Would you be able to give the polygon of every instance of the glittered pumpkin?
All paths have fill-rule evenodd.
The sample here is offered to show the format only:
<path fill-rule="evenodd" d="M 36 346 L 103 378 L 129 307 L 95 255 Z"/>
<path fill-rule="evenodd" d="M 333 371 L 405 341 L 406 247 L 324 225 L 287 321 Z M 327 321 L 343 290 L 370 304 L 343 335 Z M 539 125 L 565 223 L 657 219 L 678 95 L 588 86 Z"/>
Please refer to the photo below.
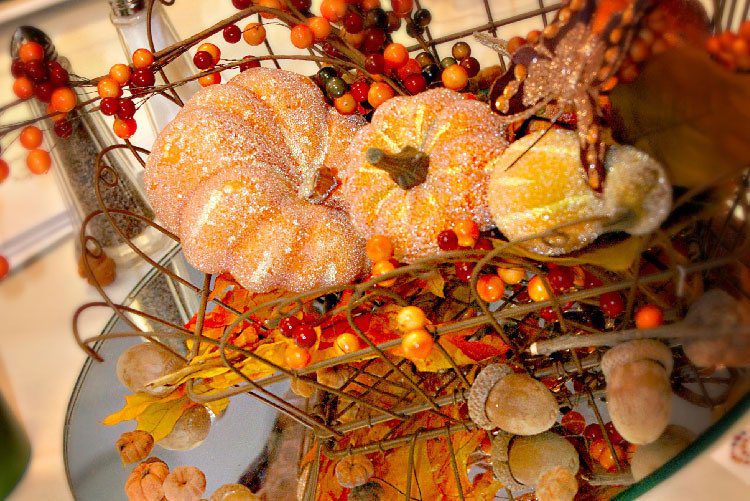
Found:
<path fill-rule="evenodd" d="M 124 488 L 129 501 L 162 501 L 164 498 L 164 491 L 162 485 L 169 472 L 168 466 L 163 462 L 154 458 L 146 461 L 137 466 L 131 473 L 126 481 Z"/>
<path fill-rule="evenodd" d="M 336 195 L 331 194 L 337 186 L 336 172 L 343 162 L 346 146 L 363 123 L 361 118 L 345 117 L 326 105 L 322 93 L 310 79 L 290 72 L 263 68 L 248 69 L 224 85 L 214 85 L 199 91 L 159 136 L 146 165 L 145 186 L 156 215 L 165 227 L 179 236 L 188 261 L 200 270 L 209 273 L 228 271 L 247 289 L 261 292 L 276 288 L 297 291 L 349 282 L 361 273 L 364 262 L 364 244 L 353 228 Z"/>
<path fill-rule="evenodd" d="M 380 106 L 374 114 L 371 123 L 360 130 L 349 147 L 350 161 L 342 172 L 342 196 L 346 203 L 354 226 L 366 237 L 385 235 L 393 242 L 395 258 L 409 261 L 438 252 L 436 239 L 439 232 L 450 227 L 455 220 L 471 218 L 483 229 L 493 226 L 486 203 L 486 189 L 489 172 L 486 167 L 489 160 L 499 155 L 507 146 L 499 118 L 485 104 L 446 89 L 434 89 L 409 97 L 395 97 Z"/>

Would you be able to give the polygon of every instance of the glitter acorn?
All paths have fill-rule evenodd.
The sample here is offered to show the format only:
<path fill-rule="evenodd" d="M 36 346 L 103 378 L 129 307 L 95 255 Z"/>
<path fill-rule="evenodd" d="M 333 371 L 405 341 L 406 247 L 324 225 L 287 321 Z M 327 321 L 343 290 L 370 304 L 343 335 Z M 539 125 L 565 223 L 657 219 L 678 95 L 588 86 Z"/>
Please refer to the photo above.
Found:
<path fill-rule="evenodd" d="M 387 236 L 393 242 L 395 259 L 409 262 L 439 251 L 437 236 L 456 220 L 470 218 L 483 229 L 489 229 L 492 225 L 486 205 L 487 163 L 506 148 L 502 125 L 483 103 L 466 99 L 460 94 L 444 89 L 434 89 L 409 97 L 394 97 L 382 104 L 375 112 L 371 123 L 358 132 L 349 149 L 350 160 L 340 174 L 342 179 L 342 196 L 347 203 L 354 226 L 366 237 L 379 234 Z"/>
<path fill-rule="evenodd" d="M 670 420 L 672 405 L 672 393 L 669 379 L 673 365 L 672 351 L 664 344 L 654 340 L 642 339 L 626 342 L 610 349 L 602 356 L 601 367 L 607 384 L 606 391 L 607 407 L 615 428 L 625 440 L 635 444 L 647 444 L 657 439 L 665 429 Z"/>
<path fill-rule="evenodd" d="M 678 454 L 695 440 L 695 434 L 691 431 L 679 425 L 669 425 L 657 440 L 649 444 L 639 446 L 636 448 L 631 461 L 631 471 L 635 480 L 638 481 L 649 475 Z"/>
<path fill-rule="evenodd" d="M 551 234 L 525 242 L 524 246 L 535 252 L 546 255 L 564 254 L 585 247 L 606 231 L 621 230 L 638 236 L 652 232 L 664 221 L 671 208 L 671 187 L 660 164 L 633 147 L 617 145 L 610 147 L 606 159 L 607 178 L 602 196 L 597 196 L 589 186 L 582 172 L 577 136 L 574 132 L 556 129 L 531 134 L 513 143 L 502 156 L 492 162 L 488 194 L 489 209 L 498 228 L 511 241 L 525 240 L 551 231 Z"/>
<path fill-rule="evenodd" d="M 545 385 L 525 374 L 515 374 L 507 365 L 491 364 L 484 368 L 476 377 L 469 392 L 468 406 L 470 418 L 479 426 L 487 430 L 497 428 L 516 435 L 534 435 L 547 430 L 554 425 L 558 412 L 558 405 L 553 395 Z"/>
<path fill-rule="evenodd" d="M 147 162 L 145 176 L 146 189 L 155 212 L 165 226 L 179 236 L 187 259 L 200 270 L 211 273 L 229 271 L 247 289 L 261 293 L 276 288 L 297 291 L 351 282 L 365 270 L 364 242 L 353 228 L 336 195 L 331 193 L 339 183 L 333 174 L 344 164 L 346 145 L 363 123 L 361 118 L 343 115 L 327 105 L 318 87 L 308 78 L 281 70 L 251 67 L 224 85 L 215 85 L 199 91 L 160 135 Z"/>

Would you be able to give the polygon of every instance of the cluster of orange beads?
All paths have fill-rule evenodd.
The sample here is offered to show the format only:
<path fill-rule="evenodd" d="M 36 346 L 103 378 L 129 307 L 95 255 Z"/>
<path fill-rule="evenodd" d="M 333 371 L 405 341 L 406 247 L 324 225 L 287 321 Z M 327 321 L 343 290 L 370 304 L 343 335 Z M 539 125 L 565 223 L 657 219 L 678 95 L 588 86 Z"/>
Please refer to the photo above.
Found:
<path fill-rule="evenodd" d="M 726 31 L 714 35 L 707 40 L 707 49 L 712 56 L 724 66 L 731 71 L 750 71 L 750 21 L 745 21 L 736 33 L 730 31 Z"/>
<path fill-rule="evenodd" d="M 369 239 L 366 244 L 366 254 L 372 263 L 371 276 L 374 278 L 387 274 L 395 270 L 398 264 L 393 258 L 393 246 L 391 241 L 387 237 L 380 235 L 376 235 Z M 382 287 L 390 287 L 396 282 L 395 278 L 379 281 L 378 285 Z"/>
<path fill-rule="evenodd" d="M 26 159 L 26 163 L 29 170 L 34 174 L 45 174 L 49 169 L 51 165 L 51 158 L 49 152 L 41 147 L 43 142 L 43 135 L 41 130 L 35 126 L 31 125 L 22 129 L 19 139 L 21 144 L 28 152 Z"/>
<path fill-rule="evenodd" d="M 396 318 L 399 330 L 403 333 L 401 344 L 401 349 L 404 355 L 409 359 L 422 360 L 428 358 L 434 347 L 435 342 L 433 336 L 426 329 L 428 322 L 427 318 L 424 312 L 421 308 L 414 306 L 405 306 L 399 312 Z"/>

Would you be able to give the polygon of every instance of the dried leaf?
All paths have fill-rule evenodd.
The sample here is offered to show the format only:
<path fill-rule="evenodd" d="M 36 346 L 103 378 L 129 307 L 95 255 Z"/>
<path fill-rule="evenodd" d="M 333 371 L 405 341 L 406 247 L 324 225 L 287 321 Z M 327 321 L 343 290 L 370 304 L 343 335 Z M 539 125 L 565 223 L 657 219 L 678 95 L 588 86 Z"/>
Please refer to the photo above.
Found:
<path fill-rule="evenodd" d="M 617 86 L 611 95 L 613 108 L 616 115 L 615 136 L 619 141 L 634 145 L 663 163 L 673 184 L 693 188 L 707 185 L 721 175 L 739 171 L 750 163 L 750 76 L 731 73 L 709 59 L 706 53 L 685 47 L 667 51 L 651 60 L 633 84 Z"/>
<path fill-rule="evenodd" d="M 573 255 L 561 257 L 551 257 L 538 254 L 516 247 L 509 250 L 512 254 L 541 262 L 549 262 L 567 266 L 580 265 L 585 264 L 598 266 L 613 271 L 626 271 L 640 255 L 644 241 L 644 237 L 629 237 L 615 244 L 596 246 L 589 250 Z"/>
<path fill-rule="evenodd" d="M 107 426 L 117 425 L 122 422 L 135 419 L 139 415 L 148 407 L 156 403 L 173 401 L 182 398 L 183 392 L 176 391 L 164 396 L 155 396 L 144 393 L 138 393 L 125 396 L 125 404 L 122 409 L 106 417 L 101 423 Z"/>
<path fill-rule="evenodd" d="M 157 442 L 167 436 L 172 430 L 177 421 L 188 408 L 195 405 L 186 397 L 175 400 L 155 403 L 148 407 L 136 417 L 137 426 L 136 429 L 149 432 Z"/>
<path fill-rule="evenodd" d="M 424 276 L 420 277 L 425 283 L 424 289 L 430 292 L 436 296 L 444 299 L 444 292 L 445 280 L 442 275 L 437 269 Z"/>

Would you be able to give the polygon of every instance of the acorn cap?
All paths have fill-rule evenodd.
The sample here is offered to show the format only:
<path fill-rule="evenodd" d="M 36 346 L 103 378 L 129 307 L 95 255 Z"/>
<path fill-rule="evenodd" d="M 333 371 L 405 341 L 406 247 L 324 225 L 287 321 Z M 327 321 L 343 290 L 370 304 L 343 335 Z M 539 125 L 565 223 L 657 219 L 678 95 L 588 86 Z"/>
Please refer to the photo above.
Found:
<path fill-rule="evenodd" d="M 667 374 L 670 375 L 673 367 L 673 358 L 671 350 L 665 345 L 658 341 L 650 339 L 640 339 L 626 342 L 615 346 L 609 349 L 603 356 L 601 360 L 601 367 L 604 377 L 608 379 L 613 368 L 631 362 L 642 360 L 651 360 L 656 362 L 663 366 Z"/>
<path fill-rule="evenodd" d="M 537 501 L 572 501 L 577 493 L 578 489 L 578 483 L 575 474 L 566 468 L 558 466 L 542 474 L 539 478 L 535 492 Z"/>
<path fill-rule="evenodd" d="M 492 470 L 495 478 L 503 484 L 507 488 L 511 490 L 515 490 L 524 489 L 524 485 L 516 481 L 511 473 L 509 463 L 509 452 L 510 444 L 514 436 L 501 430 L 497 435 L 492 438 L 491 460 Z"/>
<path fill-rule="evenodd" d="M 673 458 L 688 446 L 695 438 L 695 434 L 686 428 L 678 425 L 669 425 L 658 439 L 650 444 L 638 446 L 633 455 L 631 462 L 631 471 L 635 480 L 638 481 L 652 473 Z"/>
<path fill-rule="evenodd" d="M 490 364 L 483 369 L 476 377 L 469 391 L 469 395 L 467 404 L 470 417 L 475 424 L 483 429 L 490 430 L 496 427 L 489 419 L 486 413 L 486 403 L 488 395 L 497 382 L 507 375 L 513 372 L 508 366 L 499 364 Z"/>
<path fill-rule="evenodd" d="M 513 439 L 508 454 L 508 463 L 512 476 L 517 482 L 529 486 L 535 486 L 543 474 L 557 467 L 563 467 L 576 474 L 580 466 L 578 452 L 569 441 L 551 431 L 531 436 L 518 436 Z"/>

